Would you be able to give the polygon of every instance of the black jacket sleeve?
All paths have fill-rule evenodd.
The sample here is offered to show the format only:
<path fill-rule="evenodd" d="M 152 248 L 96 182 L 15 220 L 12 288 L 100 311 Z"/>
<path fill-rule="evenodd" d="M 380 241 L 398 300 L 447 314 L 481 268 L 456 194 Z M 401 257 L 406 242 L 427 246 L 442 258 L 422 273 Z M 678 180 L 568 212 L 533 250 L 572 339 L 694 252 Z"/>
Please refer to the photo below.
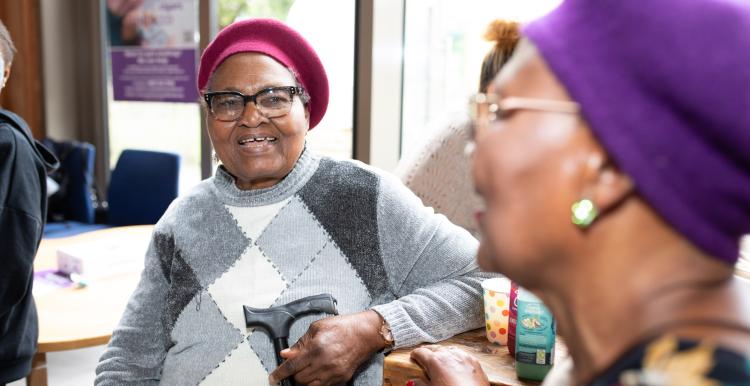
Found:
<path fill-rule="evenodd" d="M 29 371 L 31 358 L 36 350 L 37 330 L 37 316 L 32 296 L 33 274 L 33 263 L 37 248 L 41 240 L 46 209 L 46 179 L 45 162 L 40 155 L 35 142 L 25 126 L 21 128 L 13 122 L 0 120 L 0 384 L 25 376 Z"/>

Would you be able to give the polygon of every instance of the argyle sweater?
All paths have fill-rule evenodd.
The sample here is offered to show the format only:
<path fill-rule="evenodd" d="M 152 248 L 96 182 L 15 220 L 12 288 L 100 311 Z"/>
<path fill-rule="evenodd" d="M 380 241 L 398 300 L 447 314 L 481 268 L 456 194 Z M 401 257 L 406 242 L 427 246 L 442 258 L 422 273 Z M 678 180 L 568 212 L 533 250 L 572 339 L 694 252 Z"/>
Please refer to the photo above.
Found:
<path fill-rule="evenodd" d="M 341 161 L 319 157 L 306 149 L 289 175 L 272 188 L 242 191 L 235 186 L 233 177 L 220 167 L 215 176 L 202 182 L 191 193 L 176 200 L 156 225 L 139 283 L 97 368 L 96 385 L 152 384 L 175 385 L 267 385 L 267 375 L 277 367 L 271 341 L 265 331 L 246 328 L 242 305 L 265 309 L 318 293 L 331 293 L 337 300 L 340 315 L 375 309 L 390 324 L 397 347 L 441 340 L 460 332 L 480 326 L 482 303 L 480 281 L 488 275 L 478 272 L 474 259 L 478 243 L 466 232 L 425 206 L 395 178 L 355 161 Z M 379 354 L 360 367 L 355 376 L 355 385 L 381 385 L 383 356 Z M 297 321 L 290 332 L 290 345 L 295 342 L 320 315 L 311 315 Z"/>

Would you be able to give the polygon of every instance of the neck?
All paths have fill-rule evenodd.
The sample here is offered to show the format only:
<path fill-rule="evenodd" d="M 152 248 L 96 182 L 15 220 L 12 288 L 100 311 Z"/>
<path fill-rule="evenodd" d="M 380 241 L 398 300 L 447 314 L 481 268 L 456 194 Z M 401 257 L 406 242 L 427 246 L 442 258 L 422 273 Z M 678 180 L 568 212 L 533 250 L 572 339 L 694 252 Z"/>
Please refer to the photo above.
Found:
<path fill-rule="evenodd" d="M 625 352 L 645 339 L 660 333 L 671 323 L 680 320 L 680 315 L 685 315 L 686 301 L 713 286 L 720 286 L 731 278 L 732 268 L 705 256 L 663 224 L 645 228 L 642 220 L 629 229 L 621 224 L 595 224 L 587 235 L 587 240 L 597 240 L 576 251 L 575 263 L 550 269 L 555 272 L 554 277 L 545 278 L 546 284 L 541 297 L 557 318 L 559 329 L 575 362 L 575 375 L 579 382 L 585 383 L 608 368 Z M 653 218 L 654 224 L 660 223 L 660 219 Z M 609 233 L 607 228 L 618 230 Z M 632 242 L 637 237 L 639 242 Z"/>

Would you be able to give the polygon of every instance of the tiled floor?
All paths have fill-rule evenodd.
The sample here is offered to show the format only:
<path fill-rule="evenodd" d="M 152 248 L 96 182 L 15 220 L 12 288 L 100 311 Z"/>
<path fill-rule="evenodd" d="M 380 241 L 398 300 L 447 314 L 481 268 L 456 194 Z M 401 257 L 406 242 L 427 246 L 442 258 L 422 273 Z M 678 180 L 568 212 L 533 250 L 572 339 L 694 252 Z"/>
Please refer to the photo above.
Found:
<path fill-rule="evenodd" d="M 91 348 L 59 352 L 55 352 L 47 354 L 48 368 L 48 386 L 78 386 L 93 385 L 95 376 L 95 368 L 99 358 L 104 350 L 105 346 L 97 346 Z M 18 380 L 7 385 L 9 386 L 25 386 L 25 380 Z"/>

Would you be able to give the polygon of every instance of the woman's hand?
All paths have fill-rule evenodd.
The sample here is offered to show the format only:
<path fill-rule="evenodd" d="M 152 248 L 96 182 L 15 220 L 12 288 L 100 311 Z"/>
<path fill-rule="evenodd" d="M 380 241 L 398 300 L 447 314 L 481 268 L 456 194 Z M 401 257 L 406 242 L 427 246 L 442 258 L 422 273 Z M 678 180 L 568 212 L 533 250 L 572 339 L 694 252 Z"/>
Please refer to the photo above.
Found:
<path fill-rule="evenodd" d="M 418 348 L 412 351 L 411 358 L 417 362 L 426 372 L 430 381 L 426 381 L 418 379 L 408 385 L 419 386 L 459 386 L 480 385 L 485 386 L 489 385 L 489 381 L 476 358 L 462 350 L 455 347 L 447 347 L 432 345 Z"/>
<path fill-rule="evenodd" d="M 380 336 L 379 329 L 382 323 L 381 317 L 373 310 L 355 314 L 332 317 L 320 320 L 311 324 L 308 330 L 291 348 L 282 351 L 281 356 L 286 359 L 269 377 L 269 383 L 274 384 L 285 378 L 292 376 L 299 383 L 311 386 L 337 385 L 345 383 L 352 377 L 357 368 L 375 353 L 385 347 L 385 340 Z"/>

